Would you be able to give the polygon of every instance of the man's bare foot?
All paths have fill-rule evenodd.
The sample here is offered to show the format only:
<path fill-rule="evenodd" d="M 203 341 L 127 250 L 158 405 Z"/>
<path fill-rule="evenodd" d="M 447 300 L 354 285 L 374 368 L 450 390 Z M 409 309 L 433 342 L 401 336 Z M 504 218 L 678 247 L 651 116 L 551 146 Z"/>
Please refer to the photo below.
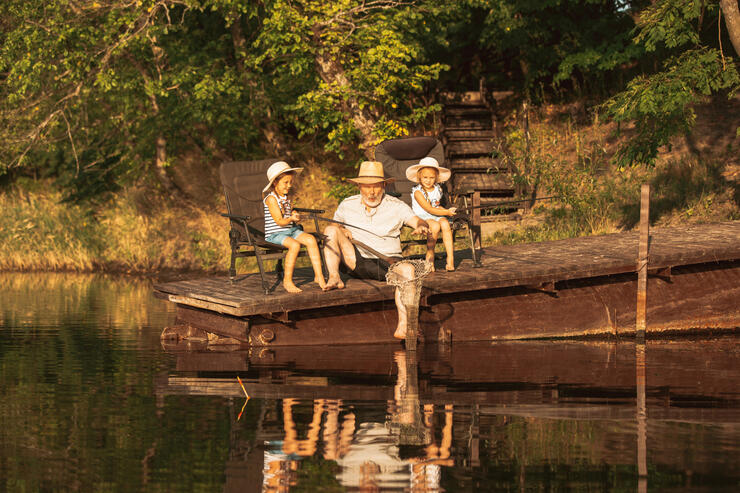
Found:
<path fill-rule="evenodd" d="M 317 276 L 314 278 L 314 282 L 316 282 L 323 291 L 327 290 L 327 285 L 323 277 L 324 276 Z"/>
<path fill-rule="evenodd" d="M 455 271 L 454 260 L 452 261 L 448 260 L 445 267 L 446 271 Z"/>
<path fill-rule="evenodd" d="M 296 286 L 293 282 L 284 281 L 283 284 L 284 289 L 290 293 L 297 293 L 302 292 L 302 290 Z"/>
<path fill-rule="evenodd" d="M 343 289 L 345 286 L 339 275 L 333 276 L 330 275 L 325 286 L 324 290 Z"/>
<path fill-rule="evenodd" d="M 406 336 L 406 332 L 407 332 L 405 327 L 401 327 L 399 326 L 394 333 L 394 338 L 398 339 L 405 340 Z"/>
<path fill-rule="evenodd" d="M 427 252 L 426 256 L 425 257 L 426 262 L 430 263 L 431 265 L 431 271 L 433 272 L 435 271 L 434 264 L 435 257 L 433 252 Z"/>

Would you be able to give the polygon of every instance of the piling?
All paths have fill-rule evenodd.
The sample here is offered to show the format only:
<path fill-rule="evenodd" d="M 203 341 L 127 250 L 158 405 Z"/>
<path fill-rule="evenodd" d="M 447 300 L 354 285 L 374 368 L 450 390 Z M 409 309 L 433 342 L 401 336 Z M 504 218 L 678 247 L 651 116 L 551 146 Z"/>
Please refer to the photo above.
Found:
<path fill-rule="evenodd" d="M 636 335 L 637 341 L 644 341 L 646 329 L 647 276 L 648 274 L 649 250 L 649 214 L 650 184 L 643 184 L 641 189 L 640 219 L 638 253 L 637 269 L 638 275 L 636 317 Z"/>
<path fill-rule="evenodd" d="M 646 348 L 644 343 L 636 343 L 636 397 L 637 407 L 636 411 L 637 427 L 637 462 L 639 491 L 645 491 L 647 485 L 646 481 L 648 473 L 647 470 L 647 421 L 646 398 L 646 371 L 645 366 Z"/>

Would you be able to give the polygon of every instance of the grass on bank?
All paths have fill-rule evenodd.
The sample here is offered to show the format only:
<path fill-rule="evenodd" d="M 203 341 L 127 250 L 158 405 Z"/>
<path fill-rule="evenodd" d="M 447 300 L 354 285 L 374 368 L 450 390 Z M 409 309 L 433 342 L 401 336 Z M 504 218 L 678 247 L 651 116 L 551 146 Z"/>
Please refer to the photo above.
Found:
<path fill-rule="evenodd" d="M 726 145 L 707 148 L 702 152 L 690 152 L 677 142 L 672 151 L 665 151 L 653 166 L 618 167 L 612 161 L 619 141 L 613 137 L 615 128 L 609 124 L 600 124 L 597 119 L 587 125 L 574 125 L 572 116 L 565 112 L 558 116 L 538 114 L 531 119 L 529 148 L 520 127 L 510 127 L 507 136 L 508 154 L 520 171 L 517 179 L 538 190 L 537 196 L 560 196 L 560 200 L 538 202 L 534 209 L 533 219 L 536 224 L 496 232 L 483 242 L 488 245 L 555 240 L 580 236 L 606 234 L 632 229 L 638 224 L 640 188 L 643 183 L 651 184 L 651 223 L 656 226 L 714 222 L 740 219 L 740 181 L 737 176 L 739 139 L 728 138 Z M 529 157 L 525 172 L 525 157 Z"/>
<path fill-rule="evenodd" d="M 224 240 L 225 220 L 212 211 L 168 206 L 163 202 L 153 206 L 141 196 L 145 191 L 133 189 L 118 194 L 114 200 L 104 206 L 78 205 L 62 202 L 62 194 L 44 182 L 15 187 L 0 194 L 0 207 L 4 212 L 0 217 L 0 269 L 17 271 L 44 270 L 92 271 L 97 270 L 143 273 L 166 269 L 185 270 L 216 270 L 222 267 L 228 256 L 228 245 Z"/>

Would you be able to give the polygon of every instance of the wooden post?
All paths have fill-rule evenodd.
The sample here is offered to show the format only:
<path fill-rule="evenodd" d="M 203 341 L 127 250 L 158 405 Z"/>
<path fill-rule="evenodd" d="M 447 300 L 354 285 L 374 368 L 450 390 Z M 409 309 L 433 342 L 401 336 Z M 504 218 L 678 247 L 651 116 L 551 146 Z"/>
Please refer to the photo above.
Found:
<path fill-rule="evenodd" d="M 474 191 L 472 197 L 472 224 L 474 236 L 474 248 L 479 251 L 481 247 L 481 208 L 480 210 L 481 200 L 480 191 Z"/>
<path fill-rule="evenodd" d="M 643 184 L 641 188 L 640 224 L 639 237 L 637 269 L 638 275 L 637 297 L 636 318 L 636 337 L 638 341 L 644 341 L 646 330 L 647 279 L 649 256 L 649 214 L 650 184 Z"/>
<path fill-rule="evenodd" d="M 645 343 L 636 343 L 636 384 L 637 394 L 636 396 L 637 408 L 636 416 L 637 420 L 637 457 L 638 479 L 638 491 L 646 491 L 647 483 L 647 425 L 646 402 L 646 350 Z"/>

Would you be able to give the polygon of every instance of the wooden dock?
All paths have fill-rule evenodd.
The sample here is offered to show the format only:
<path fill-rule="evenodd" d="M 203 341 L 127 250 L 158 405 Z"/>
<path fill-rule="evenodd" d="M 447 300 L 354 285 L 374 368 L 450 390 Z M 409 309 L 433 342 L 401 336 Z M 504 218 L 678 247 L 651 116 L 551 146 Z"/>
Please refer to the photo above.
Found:
<path fill-rule="evenodd" d="M 436 272 L 425 278 L 419 328 L 427 340 L 449 341 L 567 337 L 606 334 L 619 335 L 634 331 L 638 234 L 631 232 L 547 242 L 483 248 L 481 255 L 482 266 L 476 269 L 468 258 L 459 259 L 456 272 Z M 204 337 L 201 330 L 254 345 L 332 344 L 390 342 L 396 321 L 392 287 L 380 282 L 348 279 L 344 290 L 323 292 L 311 283 L 312 272 L 298 269 L 295 278 L 304 291 L 299 294 L 285 293 L 274 278 L 275 289 L 269 296 L 262 293 L 259 275 L 244 275 L 233 285 L 225 276 L 155 284 L 155 295 L 176 304 L 181 327 L 170 334 L 182 336 L 185 325 L 191 337 Z M 648 298 L 648 331 L 653 332 L 708 328 L 729 329 L 740 328 L 740 220 L 717 224 L 653 229 L 650 239 Z"/>

